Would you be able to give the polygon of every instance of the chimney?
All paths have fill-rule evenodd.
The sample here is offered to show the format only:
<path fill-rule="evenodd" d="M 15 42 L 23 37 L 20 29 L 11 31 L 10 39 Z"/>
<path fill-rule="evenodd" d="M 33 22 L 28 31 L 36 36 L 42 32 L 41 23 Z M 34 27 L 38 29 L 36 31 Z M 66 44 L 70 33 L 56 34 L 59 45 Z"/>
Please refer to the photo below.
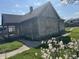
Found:
<path fill-rule="evenodd" d="M 30 14 L 33 10 L 33 7 L 31 5 L 30 8 Z"/>

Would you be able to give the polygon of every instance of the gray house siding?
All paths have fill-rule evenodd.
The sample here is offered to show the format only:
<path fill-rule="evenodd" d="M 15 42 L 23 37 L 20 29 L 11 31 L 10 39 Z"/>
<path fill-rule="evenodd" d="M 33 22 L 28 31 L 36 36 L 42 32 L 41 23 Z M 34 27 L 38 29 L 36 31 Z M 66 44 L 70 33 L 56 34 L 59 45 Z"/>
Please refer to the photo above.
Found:
<path fill-rule="evenodd" d="M 38 16 L 38 24 L 39 26 L 38 27 L 39 27 L 39 37 L 43 36 L 52 35 L 53 34 L 59 33 L 59 31 L 63 30 L 63 29 L 60 29 L 62 24 L 58 24 L 59 23 L 59 21 L 63 21 L 60 18 L 57 13 L 56 10 L 52 6 L 51 4 L 48 4 L 44 7 L 44 10 L 42 10 L 42 12 L 39 14 L 39 16 Z M 58 26 L 58 25 L 60 25 Z M 48 7 L 47 7 L 48 6 Z M 61 22 L 62 23 L 62 22 Z M 59 27 L 60 27 L 60 28 Z"/>
<path fill-rule="evenodd" d="M 16 30 L 18 37 L 20 34 L 20 24 L 16 25 Z"/>
<path fill-rule="evenodd" d="M 65 30 L 65 25 L 63 20 L 59 22 L 60 24 L 59 23 L 60 31 L 60 32 Z"/>
<path fill-rule="evenodd" d="M 60 18 L 55 9 L 52 5 L 53 4 L 47 4 L 39 15 L 39 16 L 43 17 L 56 18 L 55 20 L 57 19 L 61 19 Z"/>
<path fill-rule="evenodd" d="M 37 39 L 39 35 L 38 28 L 37 18 L 35 17 L 30 19 L 26 21 L 25 21 L 20 24 L 20 34 L 29 38 L 33 39 Z"/>
<path fill-rule="evenodd" d="M 41 19 L 41 16 L 38 20 L 39 26 L 39 36 L 45 36 L 53 34 L 58 32 L 58 30 L 57 21 L 52 19 L 53 18 L 48 18 L 42 17 Z"/>

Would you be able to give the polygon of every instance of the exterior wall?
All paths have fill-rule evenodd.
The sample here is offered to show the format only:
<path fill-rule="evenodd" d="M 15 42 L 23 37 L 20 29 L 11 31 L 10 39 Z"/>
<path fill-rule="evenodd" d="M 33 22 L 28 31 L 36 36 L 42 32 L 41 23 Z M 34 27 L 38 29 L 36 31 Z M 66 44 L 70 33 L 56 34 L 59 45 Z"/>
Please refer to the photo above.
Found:
<path fill-rule="evenodd" d="M 16 25 L 16 30 L 18 37 L 20 34 L 20 24 Z"/>
<path fill-rule="evenodd" d="M 37 39 L 38 37 L 38 33 L 39 35 L 38 29 L 37 18 L 35 17 L 33 18 L 28 20 L 21 23 L 20 28 L 20 34 L 29 38 L 33 39 Z"/>
<path fill-rule="evenodd" d="M 48 36 L 54 34 L 60 33 L 64 28 L 64 24 L 63 26 L 64 22 L 65 21 L 62 21 L 56 11 L 52 6 L 50 3 L 48 7 L 44 7 L 46 8 L 40 13 L 38 18 L 39 30 L 39 37 L 44 36 Z"/>
<path fill-rule="evenodd" d="M 42 10 L 42 12 L 38 15 L 45 17 L 50 17 L 58 19 L 57 18 L 59 19 L 60 18 L 55 9 L 56 8 L 53 8 L 52 4 L 48 4 L 48 6 L 45 6 L 44 10 Z"/>
<path fill-rule="evenodd" d="M 60 29 L 60 32 L 65 30 L 64 21 L 60 21 L 59 25 Z"/>
<path fill-rule="evenodd" d="M 41 36 L 45 36 L 57 33 L 58 31 L 58 27 L 57 23 L 58 25 L 57 20 L 51 18 L 47 18 L 41 17 L 38 19 L 39 27 L 39 35 Z"/>

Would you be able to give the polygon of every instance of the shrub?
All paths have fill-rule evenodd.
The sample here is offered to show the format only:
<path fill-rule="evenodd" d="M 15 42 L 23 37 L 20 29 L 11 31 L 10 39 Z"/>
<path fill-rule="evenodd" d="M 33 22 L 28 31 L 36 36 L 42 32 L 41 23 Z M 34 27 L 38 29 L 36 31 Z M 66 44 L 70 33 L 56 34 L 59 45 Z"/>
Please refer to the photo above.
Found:
<path fill-rule="evenodd" d="M 63 37 L 63 36 L 56 39 L 59 41 L 63 41 L 64 44 L 66 44 L 70 42 L 71 40 L 72 39 L 68 36 Z"/>

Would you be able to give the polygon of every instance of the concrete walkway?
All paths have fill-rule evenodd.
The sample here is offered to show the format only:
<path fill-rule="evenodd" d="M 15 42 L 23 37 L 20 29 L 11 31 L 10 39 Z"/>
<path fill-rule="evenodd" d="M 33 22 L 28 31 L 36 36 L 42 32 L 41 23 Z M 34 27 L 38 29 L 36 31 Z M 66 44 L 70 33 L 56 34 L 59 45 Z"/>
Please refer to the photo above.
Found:
<path fill-rule="evenodd" d="M 31 48 L 32 47 L 36 47 L 40 45 L 41 45 L 41 41 L 30 41 L 23 39 L 25 40 L 21 40 L 26 46 Z"/>
<path fill-rule="evenodd" d="M 69 32 L 70 31 L 71 31 L 75 28 L 70 28 Z"/>
<path fill-rule="evenodd" d="M 65 34 L 61 35 L 64 37 L 70 35 L 72 33 L 67 33 Z"/>
<path fill-rule="evenodd" d="M 6 59 L 7 58 L 15 55 L 23 52 L 24 51 L 28 50 L 32 47 L 36 47 L 40 45 L 41 43 L 41 41 L 30 41 L 26 40 L 22 40 L 20 41 L 24 43 L 24 45 L 23 46 L 18 49 L 17 49 L 13 51 L 1 54 L 0 55 L 0 59 Z"/>
<path fill-rule="evenodd" d="M 61 35 L 64 36 L 64 37 L 70 35 L 72 33 L 68 33 Z M 70 28 L 69 31 L 71 31 L 75 28 Z"/>
<path fill-rule="evenodd" d="M 6 59 L 7 58 L 15 55 L 23 52 L 24 51 L 31 49 L 25 45 L 22 46 L 22 47 L 16 50 L 9 52 L 1 54 L 0 55 L 0 59 Z"/>

